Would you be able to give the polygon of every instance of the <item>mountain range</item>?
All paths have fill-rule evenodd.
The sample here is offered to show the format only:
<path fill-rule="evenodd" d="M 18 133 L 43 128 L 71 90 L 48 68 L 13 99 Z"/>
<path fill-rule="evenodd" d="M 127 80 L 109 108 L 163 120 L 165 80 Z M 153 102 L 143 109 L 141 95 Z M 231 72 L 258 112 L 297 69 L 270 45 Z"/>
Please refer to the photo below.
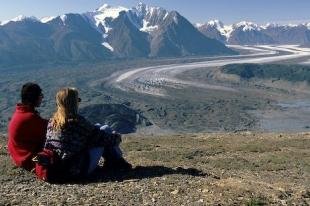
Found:
<path fill-rule="evenodd" d="M 198 55 L 217 55 L 236 54 L 236 52 L 226 47 L 222 42 L 204 35 L 192 24 L 184 17 L 176 11 L 168 11 L 159 7 L 152 7 L 139 3 L 138 5 L 130 9 L 123 7 L 112 7 L 106 4 L 102 6 L 94 11 L 81 14 L 65 14 L 60 16 L 38 19 L 34 17 L 28 17 L 20 16 L 11 20 L 0 23 L 0 65 L 29 64 L 47 62 L 98 61 L 108 59 L 131 58 L 143 58 L 174 57 Z"/>
<path fill-rule="evenodd" d="M 294 25 L 287 25 L 269 24 L 260 26 L 254 23 L 245 21 L 230 25 L 225 25 L 219 20 L 210 21 L 204 24 L 193 24 L 176 11 L 169 11 L 160 7 L 153 7 L 140 3 L 131 9 L 119 6 L 114 8 L 106 4 L 93 11 L 80 14 L 71 13 L 53 17 L 42 18 L 19 16 L 8 21 L 0 22 L 0 66 L 56 62 L 89 62 L 113 59 L 154 58 L 162 57 L 203 56 L 238 54 L 224 45 L 226 44 L 248 45 L 267 44 L 294 44 L 310 46 L 310 23 Z"/>
<path fill-rule="evenodd" d="M 271 24 L 269 23 L 265 25 L 260 26 L 254 23 L 245 21 L 241 22 L 231 25 L 224 25 L 221 21 L 217 20 L 213 20 L 203 24 L 196 24 L 195 26 L 206 36 L 210 38 L 216 39 L 226 44 L 250 45 L 263 44 L 286 44 L 305 45 L 305 46 L 310 44 L 310 23 L 306 23 L 293 25 L 291 24 L 287 25 Z"/>

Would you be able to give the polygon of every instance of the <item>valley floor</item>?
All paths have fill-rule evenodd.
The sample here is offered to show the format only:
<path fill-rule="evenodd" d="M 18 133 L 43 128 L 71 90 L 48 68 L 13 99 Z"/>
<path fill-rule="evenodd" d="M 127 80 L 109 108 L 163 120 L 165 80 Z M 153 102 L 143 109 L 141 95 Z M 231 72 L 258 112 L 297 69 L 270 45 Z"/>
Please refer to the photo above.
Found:
<path fill-rule="evenodd" d="M 310 133 L 262 133 L 240 132 L 232 133 L 186 134 L 159 136 L 125 136 L 122 146 L 126 157 L 135 167 L 132 171 L 124 174 L 111 173 L 101 174 L 91 180 L 73 184 L 53 185 L 36 180 L 33 175 L 13 167 L 10 162 L 6 150 L 6 141 L 4 137 L 0 138 L 0 181 L 1 185 L 0 192 L 0 205 L 310 205 Z"/>

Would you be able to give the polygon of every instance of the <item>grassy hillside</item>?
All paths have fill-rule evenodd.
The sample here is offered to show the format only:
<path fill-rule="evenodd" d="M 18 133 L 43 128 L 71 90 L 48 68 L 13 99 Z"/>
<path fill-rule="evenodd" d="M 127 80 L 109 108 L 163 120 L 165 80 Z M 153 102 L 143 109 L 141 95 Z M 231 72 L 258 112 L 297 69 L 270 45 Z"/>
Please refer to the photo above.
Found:
<path fill-rule="evenodd" d="M 273 64 L 230 64 L 232 65 L 227 65 L 222 68 L 222 72 L 230 74 L 235 74 L 239 76 L 244 79 L 259 78 L 264 79 L 268 79 L 285 80 L 293 82 L 303 81 L 310 82 L 310 66 L 302 65 L 293 65 Z"/>
<path fill-rule="evenodd" d="M 90 181 L 73 184 L 53 185 L 37 181 L 33 175 L 13 167 L 10 163 L 5 146 L 5 138 L 0 138 L 0 181 L 1 185 L 0 192 L 0 205 L 11 205 L 15 204 L 22 205 L 78 205 L 105 205 L 109 204 L 114 205 L 310 205 L 310 133 L 290 134 L 246 133 L 229 133 L 197 134 L 162 136 L 129 136 L 125 137 L 122 145 L 127 159 L 134 165 L 135 169 L 127 173 L 102 173 Z"/>

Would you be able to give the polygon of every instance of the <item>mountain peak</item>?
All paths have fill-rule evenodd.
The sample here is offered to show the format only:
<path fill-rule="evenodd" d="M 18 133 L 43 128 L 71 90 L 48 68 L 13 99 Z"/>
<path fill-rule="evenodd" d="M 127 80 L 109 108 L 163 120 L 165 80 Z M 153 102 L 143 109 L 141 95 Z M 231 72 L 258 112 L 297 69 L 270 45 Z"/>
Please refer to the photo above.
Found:
<path fill-rule="evenodd" d="M 64 24 L 65 24 L 65 23 L 67 19 L 67 15 L 61 15 L 60 18 Z"/>
<path fill-rule="evenodd" d="M 102 6 L 95 10 L 95 13 L 99 14 L 103 14 L 103 16 L 108 17 L 117 18 L 120 12 L 123 11 L 127 11 L 128 9 L 124 7 L 120 6 L 117 6 L 113 7 L 107 4 L 103 4 Z"/>
<path fill-rule="evenodd" d="M 217 20 L 212 20 L 208 22 L 207 25 L 213 27 L 217 28 L 219 30 L 225 27 L 224 26 L 224 25 L 221 21 Z"/>
<path fill-rule="evenodd" d="M 206 23 L 199 23 L 195 25 L 199 30 L 210 30 L 208 29 L 214 30 L 214 29 L 218 31 L 221 35 L 227 37 L 225 38 L 229 38 L 230 34 L 233 31 L 232 26 L 228 26 L 223 24 L 224 23 L 219 20 L 212 20 Z"/>
<path fill-rule="evenodd" d="M 145 3 L 139 2 L 138 5 L 132 8 L 138 16 L 145 16 L 149 15 L 152 16 L 154 14 L 165 13 L 167 12 L 164 8 L 152 6 L 146 5 Z"/>
<path fill-rule="evenodd" d="M 168 16 L 168 18 L 172 19 L 175 24 L 178 24 L 179 22 L 179 20 L 181 16 L 177 11 L 173 11 L 169 12 L 167 16 Z"/>
<path fill-rule="evenodd" d="M 97 28 L 100 25 L 104 26 L 106 32 L 110 29 L 106 22 L 106 19 L 109 18 L 116 19 L 122 11 L 128 11 L 128 9 L 124 7 L 120 6 L 113 7 L 107 4 L 105 4 L 103 5 L 94 11 L 92 12 L 88 12 L 83 15 L 85 15 L 90 19 L 93 21 Z"/>
<path fill-rule="evenodd" d="M 235 25 L 239 27 L 244 26 L 257 26 L 257 24 L 252 23 L 254 22 L 246 21 L 242 21 L 235 24 Z"/>
<path fill-rule="evenodd" d="M 136 6 L 131 8 L 132 13 L 138 17 L 136 20 L 131 19 L 134 25 L 141 31 L 149 33 L 154 31 L 158 29 L 160 24 L 166 19 L 170 13 L 170 12 L 164 9 L 164 8 L 152 6 L 147 5 L 141 2 L 139 2 Z"/>
<path fill-rule="evenodd" d="M 138 6 L 140 6 L 147 5 L 141 1 L 138 3 Z"/>
<path fill-rule="evenodd" d="M 14 18 L 10 20 L 12 21 L 21 21 L 27 18 L 27 17 L 23 15 L 20 15 Z"/>
<path fill-rule="evenodd" d="M 141 10 L 146 8 L 147 6 L 145 3 L 141 2 L 139 2 L 136 7 L 138 10 Z"/>
<path fill-rule="evenodd" d="M 134 9 L 138 15 L 139 13 L 140 17 L 142 14 L 142 16 L 146 14 L 147 12 L 148 9 L 149 11 L 149 6 L 148 6 L 145 4 L 141 2 L 140 2 L 136 5 L 138 6 L 133 7 L 133 11 Z"/>
<path fill-rule="evenodd" d="M 7 20 L 0 23 L 1 27 L 2 26 L 10 22 L 16 22 L 28 20 L 31 21 L 39 21 L 36 17 L 32 16 L 31 17 L 27 17 L 23 15 L 20 15 L 10 20 Z"/>
<path fill-rule="evenodd" d="M 233 25 L 234 28 L 242 28 L 243 31 L 246 31 L 259 30 L 259 29 L 258 25 L 252 22 L 244 21 L 242 21 Z"/>
<path fill-rule="evenodd" d="M 219 25 L 219 26 L 223 27 L 223 23 L 219 20 L 215 19 L 217 20 L 212 20 L 207 23 L 207 24 L 211 26 L 215 26 Z"/>

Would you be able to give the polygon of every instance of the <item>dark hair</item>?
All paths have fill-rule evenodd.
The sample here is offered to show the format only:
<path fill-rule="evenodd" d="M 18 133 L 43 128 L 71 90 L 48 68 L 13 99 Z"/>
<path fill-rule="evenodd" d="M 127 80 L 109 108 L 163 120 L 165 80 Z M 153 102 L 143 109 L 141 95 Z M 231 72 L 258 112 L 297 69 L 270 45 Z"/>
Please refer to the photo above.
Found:
<path fill-rule="evenodd" d="M 30 104 L 35 105 L 40 95 L 42 95 L 42 90 L 38 84 L 29 82 L 22 86 L 21 95 L 21 100 L 23 104 Z"/>

